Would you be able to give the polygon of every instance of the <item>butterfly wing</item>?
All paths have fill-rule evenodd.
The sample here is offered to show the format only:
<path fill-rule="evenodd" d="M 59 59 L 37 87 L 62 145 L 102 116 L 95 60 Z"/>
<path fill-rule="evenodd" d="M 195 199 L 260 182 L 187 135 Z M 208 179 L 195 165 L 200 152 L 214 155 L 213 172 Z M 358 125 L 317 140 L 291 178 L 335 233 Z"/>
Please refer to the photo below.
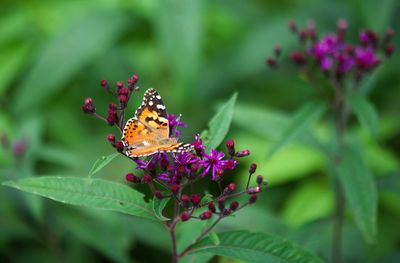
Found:
<path fill-rule="evenodd" d="M 142 104 L 136 111 L 134 117 L 128 120 L 124 128 L 122 140 L 126 148 L 126 155 L 130 157 L 135 157 L 151 155 L 160 151 L 172 151 L 179 150 L 182 143 L 177 142 L 176 138 L 169 138 L 169 122 L 167 116 L 166 108 L 158 92 L 151 88 L 145 92 Z"/>
<path fill-rule="evenodd" d="M 165 106 L 159 93 L 155 89 L 151 88 L 145 92 L 142 104 L 136 111 L 135 114 L 136 119 L 140 122 L 146 127 L 156 134 L 157 138 L 161 140 L 169 140 L 169 124 L 168 117 Z"/>

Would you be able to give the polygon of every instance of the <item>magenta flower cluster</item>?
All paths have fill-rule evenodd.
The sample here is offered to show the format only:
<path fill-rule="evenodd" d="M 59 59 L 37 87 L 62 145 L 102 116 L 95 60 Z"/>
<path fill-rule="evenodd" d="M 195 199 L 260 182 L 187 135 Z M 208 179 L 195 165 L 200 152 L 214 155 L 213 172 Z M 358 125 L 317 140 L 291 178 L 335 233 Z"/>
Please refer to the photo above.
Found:
<path fill-rule="evenodd" d="M 358 43 L 352 43 L 346 40 L 347 21 L 343 20 L 338 20 L 336 32 L 332 32 L 325 34 L 320 37 L 316 29 L 316 24 L 312 21 L 304 28 L 300 28 L 293 22 L 289 22 L 289 28 L 297 37 L 302 46 L 302 50 L 294 50 L 289 53 L 290 60 L 301 67 L 308 67 L 312 68 L 316 65 L 325 75 L 330 76 L 332 75 L 340 79 L 346 74 L 354 72 L 356 79 L 359 80 L 366 74 L 378 66 L 381 62 L 383 53 L 386 57 L 390 57 L 394 51 L 394 46 L 391 42 L 394 32 L 390 27 L 382 37 L 374 31 L 368 29 L 359 33 L 359 39 Z M 278 46 L 275 51 L 275 55 L 268 58 L 266 63 L 274 68 L 278 65 L 278 59 L 281 51 Z"/>

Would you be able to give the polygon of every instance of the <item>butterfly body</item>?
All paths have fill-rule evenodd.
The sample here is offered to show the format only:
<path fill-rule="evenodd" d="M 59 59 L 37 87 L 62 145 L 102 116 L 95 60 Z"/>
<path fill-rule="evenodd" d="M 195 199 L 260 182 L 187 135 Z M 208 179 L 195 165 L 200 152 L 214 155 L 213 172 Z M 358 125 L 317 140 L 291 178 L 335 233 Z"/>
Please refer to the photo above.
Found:
<path fill-rule="evenodd" d="M 161 152 L 179 152 L 189 150 L 192 146 L 189 144 L 183 144 L 182 142 L 178 142 L 177 138 L 170 137 L 170 128 L 166 108 L 158 92 L 152 88 L 150 88 L 145 92 L 142 104 L 136 111 L 134 117 L 128 120 L 124 128 L 122 140 L 125 147 L 125 154 L 129 157 L 136 157 L 147 156 Z"/>

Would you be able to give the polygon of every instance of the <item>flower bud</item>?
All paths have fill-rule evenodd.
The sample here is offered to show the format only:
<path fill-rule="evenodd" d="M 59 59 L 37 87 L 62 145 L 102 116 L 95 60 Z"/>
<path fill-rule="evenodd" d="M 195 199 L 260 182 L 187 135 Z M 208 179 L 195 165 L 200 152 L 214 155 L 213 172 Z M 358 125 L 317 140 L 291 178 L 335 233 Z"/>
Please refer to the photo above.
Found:
<path fill-rule="evenodd" d="M 128 97 L 125 95 L 120 95 L 118 98 L 120 103 L 122 104 L 126 104 L 128 100 Z"/>
<path fill-rule="evenodd" d="M 139 181 L 139 178 L 132 173 L 127 173 L 125 177 L 128 182 L 133 182 L 135 183 Z"/>
<path fill-rule="evenodd" d="M 257 195 L 255 194 L 251 194 L 249 199 L 249 203 L 251 204 L 255 203 L 257 199 Z"/>
<path fill-rule="evenodd" d="M 116 83 L 116 87 L 119 89 L 123 88 L 124 85 L 123 82 L 119 81 Z"/>
<path fill-rule="evenodd" d="M 173 184 L 171 187 L 171 191 L 175 194 L 177 194 L 179 192 L 180 186 L 177 184 Z"/>
<path fill-rule="evenodd" d="M 144 183 L 150 183 L 152 181 L 152 177 L 151 176 L 146 174 L 146 175 L 143 176 L 142 181 Z"/>
<path fill-rule="evenodd" d="M 276 59 L 270 57 L 268 58 L 267 58 L 266 62 L 271 68 L 275 67 L 277 63 Z"/>
<path fill-rule="evenodd" d="M 238 208 L 239 204 L 239 202 L 237 201 L 233 201 L 232 203 L 231 201 L 230 208 L 233 212 L 234 211 Z"/>
<path fill-rule="evenodd" d="M 119 91 L 119 95 L 123 95 L 128 96 L 129 92 L 129 89 L 125 87 L 121 88 Z"/>
<path fill-rule="evenodd" d="M 111 143 L 115 143 L 115 135 L 114 134 L 110 134 L 107 136 L 107 140 Z"/>
<path fill-rule="evenodd" d="M 298 32 L 297 31 L 297 26 L 294 21 L 290 20 L 288 23 L 288 26 L 290 30 L 294 33 Z"/>
<path fill-rule="evenodd" d="M 108 88 L 109 87 L 108 84 L 107 80 L 103 79 L 103 81 L 102 79 L 100 85 L 105 88 Z"/>
<path fill-rule="evenodd" d="M 263 181 L 263 177 L 260 175 L 258 175 L 256 181 L 257 179 L 257 183 L 259 187 L 261 185 Z"/>
<path fill-rule="evenodd" d="M 122 141 L 117 141 L 115 144 L 115 148 L 116 148 L 118 152 L 122 152 L 124 149 L 124 145 Z"/>
<path fill-rule="evenodd" d="M 233 140 L 232 139 L 228 139 L 230 140 L 227 140 L 226 145 L 227 148 L 230 156 L 234 156 L 235 154 L 235 145 Z"/>
<path fill-rule="evenodd" d="M 234 191 L 235 191 L 236 187 L 236 184 L 234 183 L 230 183 L 224 190 L 224 194 L 228 194 Z"/>
<path fill-rule="evenodd" d="M 84 113 L 91 114 L 95 113 L 95 109 L 92 98 L 89 97 L 84 100 L 84 104 L 82 106 L 82 110 Z"/>
<path fill-rule="evenodd" d="M 161 192 L 159 191 L 155 191 L 154 196 L 158 199 L 160 200 L 163 199 L 163 196 Z"/>
<path fill-rule="evenodd" d="M 182 222 L 184 222 L 190 219 L 190 215 L 186 212 L 183 212 L 180 216 Z"/>
<path fill-rule="evenodd" d="M 202 220 L 206 220 L 211 218 L 212 216 L 212 212 L 207 210 L 208 211 L 203 212 L 200 216 L 201 221 Z"/>
<path fill-rule="evenodd" d="M 232 212 L 232 210 L 228 208 L 229 209 L 223 209 L 222 214 L 225 216 L 227 216 L 231 214 Z"/>
<path fill-rule="evenodd" d="M 305 57 L 305 55 L 304 54 L 300 52 L 295 51 L 290 54 L 290 59 L 296 64 L 301 65 L 305 63 L 306 62 Z"/>
<path fill-rule="evenodd" d="M 235 156 L 239 158 L 241 157 L 245 157 L 249 155 L 250 155 L 250 151 L 246 149 L 247 150 L 238 151 Z"/>
<path fill-rule="evenodd" d="M 193 205 L 196 206 L 200 203 L 201 199 L 200 195 L 196 194 L 192 194 L 190 199 Z"/>
<path fill-rule="evenodd" d="M 249 168 L 249 173 L 252 174 L 256 171 L 257 165 L 254 163 L 252 163 Z"/>
<path fill-rule="evenodd" d="M 181 197 L 181 201 L 183 205 L 183 206 L 187 207 L 189 204 L 190 199 L 188 195 L 184 194 L 182 194 Z"/>
<path fill-rule="evenodd" d="M 216 211 L 216 209 L 214 203 L 212 203 L 212 202 L 208 204 L 208 208 L 211 212 L 215 213 Z"/>

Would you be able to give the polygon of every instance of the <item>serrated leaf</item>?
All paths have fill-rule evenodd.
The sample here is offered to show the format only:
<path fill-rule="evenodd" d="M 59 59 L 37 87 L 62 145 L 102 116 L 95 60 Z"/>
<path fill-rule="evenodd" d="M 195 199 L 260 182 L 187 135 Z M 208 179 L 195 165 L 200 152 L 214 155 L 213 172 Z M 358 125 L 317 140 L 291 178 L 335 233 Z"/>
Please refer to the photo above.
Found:
<path fill-rule="evenodd" d="M 189 255 L 199 253 L 210 253 L 236 259 L 254 263 L 277 262 L 291 262 L 302 263 L 323 262 L 322 260 L 289 241 L 268 234 L 260 233 L 253 233 L 245 231 L 233 231 L 231 232 L 224 232 L 218 234 L 220 242 L 217 246 L 214 244 L 210 237 L 205 238 L 200 241 L 189 251 Z"/>
<path fill-rule="evenodd" d="M 362 126 L 363 126 L 369 131 L 371 135 L 376 137 L 379 132 L 379 120 L 378 115 L 373 104 L 368 101 L 365 96 L 355 92 L 349 92 L 348 97 L 348 101 L 353 111 L 357 117 Z"/>
<path fill-rule="evenodd" d="M 150 204 L 145 202 L 143 194 L 127 186 L 122 184 L 100 179 L 94 179 L 74 177 L 48 176 L 29 178 L 14 181 L 8 181 L 3 183 L 3 185 L 15 188 L 27 192 L 49 198 L 53 200 L 68 204 L 84 206 L 101 209 L 114 211 L 147 218 L 155 220 L 155 218 Z"/>
<path fill-rule="evenodd" d="M 96 160 L 91 169 L 88 175 L 88 177 L 90 177 L 94 174 L 101 170 L 102 169 L 108 164 L 117 156 L 120 154 L 117 152 L 107 156 L 103 156 Z"/>
<path fill-rule="evenodd" d="M 160 200 L 158 198 L 154 197 L 153 200 L 153 210 L 156 217 L 161 220 L 164 221 L 170 220 L 170 218 L 168 218 L 163 215 L 163 211 L 168 202 L 169 202 L 170 198 L 164 198 Z"/>
<path fill-rule="evenodd" d="M 341 157 L 341 161 L 337 167 L 338 176 L 344 188 L 345 197 L 350 207 L 350 211 L 353 215 L 356 224 L 366 240 L 370 243 L 373 243 L 375 239 L 377 230 L 377 191 L 374 179 L 364 162 L 359 152 L 350 148 L 345 148 Z"/>
<path fill-rule="evenodd" d="M 311 102 L 304 105 L 291 119 L 281 134 L 280 138 L 278 140 L 272 147 L 268 155 L 271 156 L 278 151 L 284 146 L 295 139 L 296 137 L 300 135 L 304 132 L 314 123 L 320 118 L 327 108 L 325 103 L 317 102 Z"/>
<path fill-rule="evenodd" d="M 234 110 L 235 102 L 236 104 L 237 93 L 234 93 L 230 99 L 224 104 L 220 107 L 218 111 L 209 122 L 208 141 L 207 149 L 216 148 L 219 146 L 227 134 L 232 120 Z"/>

